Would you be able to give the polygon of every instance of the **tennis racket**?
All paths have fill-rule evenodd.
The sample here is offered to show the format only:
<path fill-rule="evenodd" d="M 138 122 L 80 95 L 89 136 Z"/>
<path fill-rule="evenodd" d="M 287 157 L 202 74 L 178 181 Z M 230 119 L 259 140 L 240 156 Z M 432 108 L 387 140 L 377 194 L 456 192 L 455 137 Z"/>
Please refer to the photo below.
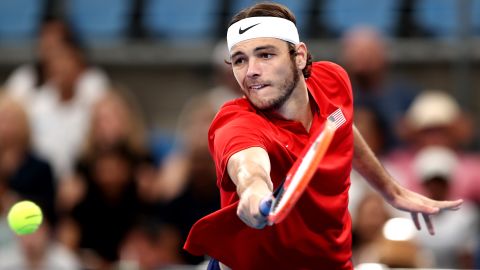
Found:
<path fill-rule="evenodd" d="M 312 143 L 304 152 L 302 156 L 298 158 L 288 172 L 286 178 L 273 194 L 273 199 L 266 199 L 261 202 L 260 207 L 260 213 L 268 218 L 268 224 L 272 225 L 280 222 L 285 218 L 296 203 L 308 185 L 312 177 L 316 171 L 330 144 L 334 135 L 336 128 L 335 122 L 330 119 L 327 119 L 324 129 L 320 132 Z"/>

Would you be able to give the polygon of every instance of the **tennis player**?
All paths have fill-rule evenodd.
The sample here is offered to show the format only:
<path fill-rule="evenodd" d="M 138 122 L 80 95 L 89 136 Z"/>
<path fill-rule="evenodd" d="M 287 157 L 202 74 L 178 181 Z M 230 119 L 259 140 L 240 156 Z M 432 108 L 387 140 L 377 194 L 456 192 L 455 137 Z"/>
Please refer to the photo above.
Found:
<path fill-rule="evenodd" d="M 383 168 L 352 123 L 353 115 L 353 100 L 350 82 L 344 69 L 331 62 L 312 62 L 307 46 L 300 41 L 293 14 L 284 6 L 274 3 L 259 3 L 241 11 L 234 16 L 228 29 L 227 38 L 233 72 L 244 93 L 244 97 L 225 103 L 212 123 L 209 132 L 209 146 L 216 166 L 222 209 L 200 220 L 193 226 L 185 246 L 186 250 L 197 255 L 206 254 L 215 259 L 208 265 L 212 269 L 218 269 L 218 260 L 223 269 L 353 269 L 351 258 L 351 220 L 347 208 L 352 164 L 383 196 L 392 206 L 411 213 L 415 225 L 420 229 L 418 214 L 423 216 L 429 232 L 433 234 L 434 230 L 429 216 L 445 209 L 458 209 L 463 201 L 435 201 L 403 188 Z M 259 204 L 263 199 L 271 197 L 273 192 L 282 182 L 291 166 L 311 139 L 311 135 L 323 129 L 327 118 L 333 119 L 337 127 L 333 140 L 313 179 L 288 216 L 281 222 L 272 226 L 266 226 L 268 219 L 259 212 Z"/>

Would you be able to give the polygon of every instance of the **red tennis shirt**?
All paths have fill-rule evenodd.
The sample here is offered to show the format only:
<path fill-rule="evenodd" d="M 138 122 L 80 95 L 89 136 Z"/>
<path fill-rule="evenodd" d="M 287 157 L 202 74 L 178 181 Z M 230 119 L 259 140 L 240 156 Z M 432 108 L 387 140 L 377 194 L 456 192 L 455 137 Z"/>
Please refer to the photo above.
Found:
<path fill-rule="evenodd" d="M 220 190 L 222 209 L 203 218 L 194 225 L 185 244 L 185 250 L 197 255 L 207 254 L 234 269 L 352 269 L 351 256 L 351 221 L 348 211 L 348 195 L 353 147 L 352 119 L 353 115 L 353 99 L 348 74 L 339 66 L 330 62 L 315 62 L 313 66 L 311 75 L 306 81 L 310 95 L 314 118 L 311 128 L 308 133 L 300 122 L 283 119 L 280 115 L 266 113 L 258 111 L 244 98 L 234 100 L 225 104 L 214 119 L 209 131 L 209 147 L 216 165 L 217 177 L 217 184 Z M 228 160 L 234 153 L 250 147 L 262 147 L 268 152 L 271 163 L 271 177 L 275 189 L 281 183 L 292 165 L 312 139 L 310 135 L 318 133 L 324 126 L 326 119 L 339 109 L 347 121 L 338 128 L 323 160 L 309 185 L 287 217 L 280 223 L 260 230 L 251 228 L 242 222 L 235 213 L 239 198 L 235 187 L 226 170 Z"/>

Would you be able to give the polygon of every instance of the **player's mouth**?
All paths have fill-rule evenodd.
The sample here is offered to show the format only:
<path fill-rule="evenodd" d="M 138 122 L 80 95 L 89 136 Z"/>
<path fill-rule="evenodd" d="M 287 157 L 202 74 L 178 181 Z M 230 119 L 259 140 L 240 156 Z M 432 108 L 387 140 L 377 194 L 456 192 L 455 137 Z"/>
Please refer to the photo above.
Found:
<path fill-rule="evenodd" d="M 251 91 L 258 91 L 270 85 L 266 84 L 251 84 L 253 85 L 249 85 L 248 88 Z"/>

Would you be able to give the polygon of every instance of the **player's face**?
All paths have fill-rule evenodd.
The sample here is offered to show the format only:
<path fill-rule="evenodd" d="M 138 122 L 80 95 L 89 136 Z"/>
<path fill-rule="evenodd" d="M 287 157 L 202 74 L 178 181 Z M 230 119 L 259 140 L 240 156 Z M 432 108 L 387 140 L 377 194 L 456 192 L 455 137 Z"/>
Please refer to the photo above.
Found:
<path fill-rule="evenodd" d="M 285 41 L 273 38 L 254 38 L 256 39 L 246 40 L 239 43 L 234 46 L 231 52 L 231 60 L 234 74 L 245 95 L 255 107 L 261 110 L 271 110 L 279 109 L 288 99 L 298 84 L 300 77 L 300 72 L 291 57 L 288 45 Z"/>

